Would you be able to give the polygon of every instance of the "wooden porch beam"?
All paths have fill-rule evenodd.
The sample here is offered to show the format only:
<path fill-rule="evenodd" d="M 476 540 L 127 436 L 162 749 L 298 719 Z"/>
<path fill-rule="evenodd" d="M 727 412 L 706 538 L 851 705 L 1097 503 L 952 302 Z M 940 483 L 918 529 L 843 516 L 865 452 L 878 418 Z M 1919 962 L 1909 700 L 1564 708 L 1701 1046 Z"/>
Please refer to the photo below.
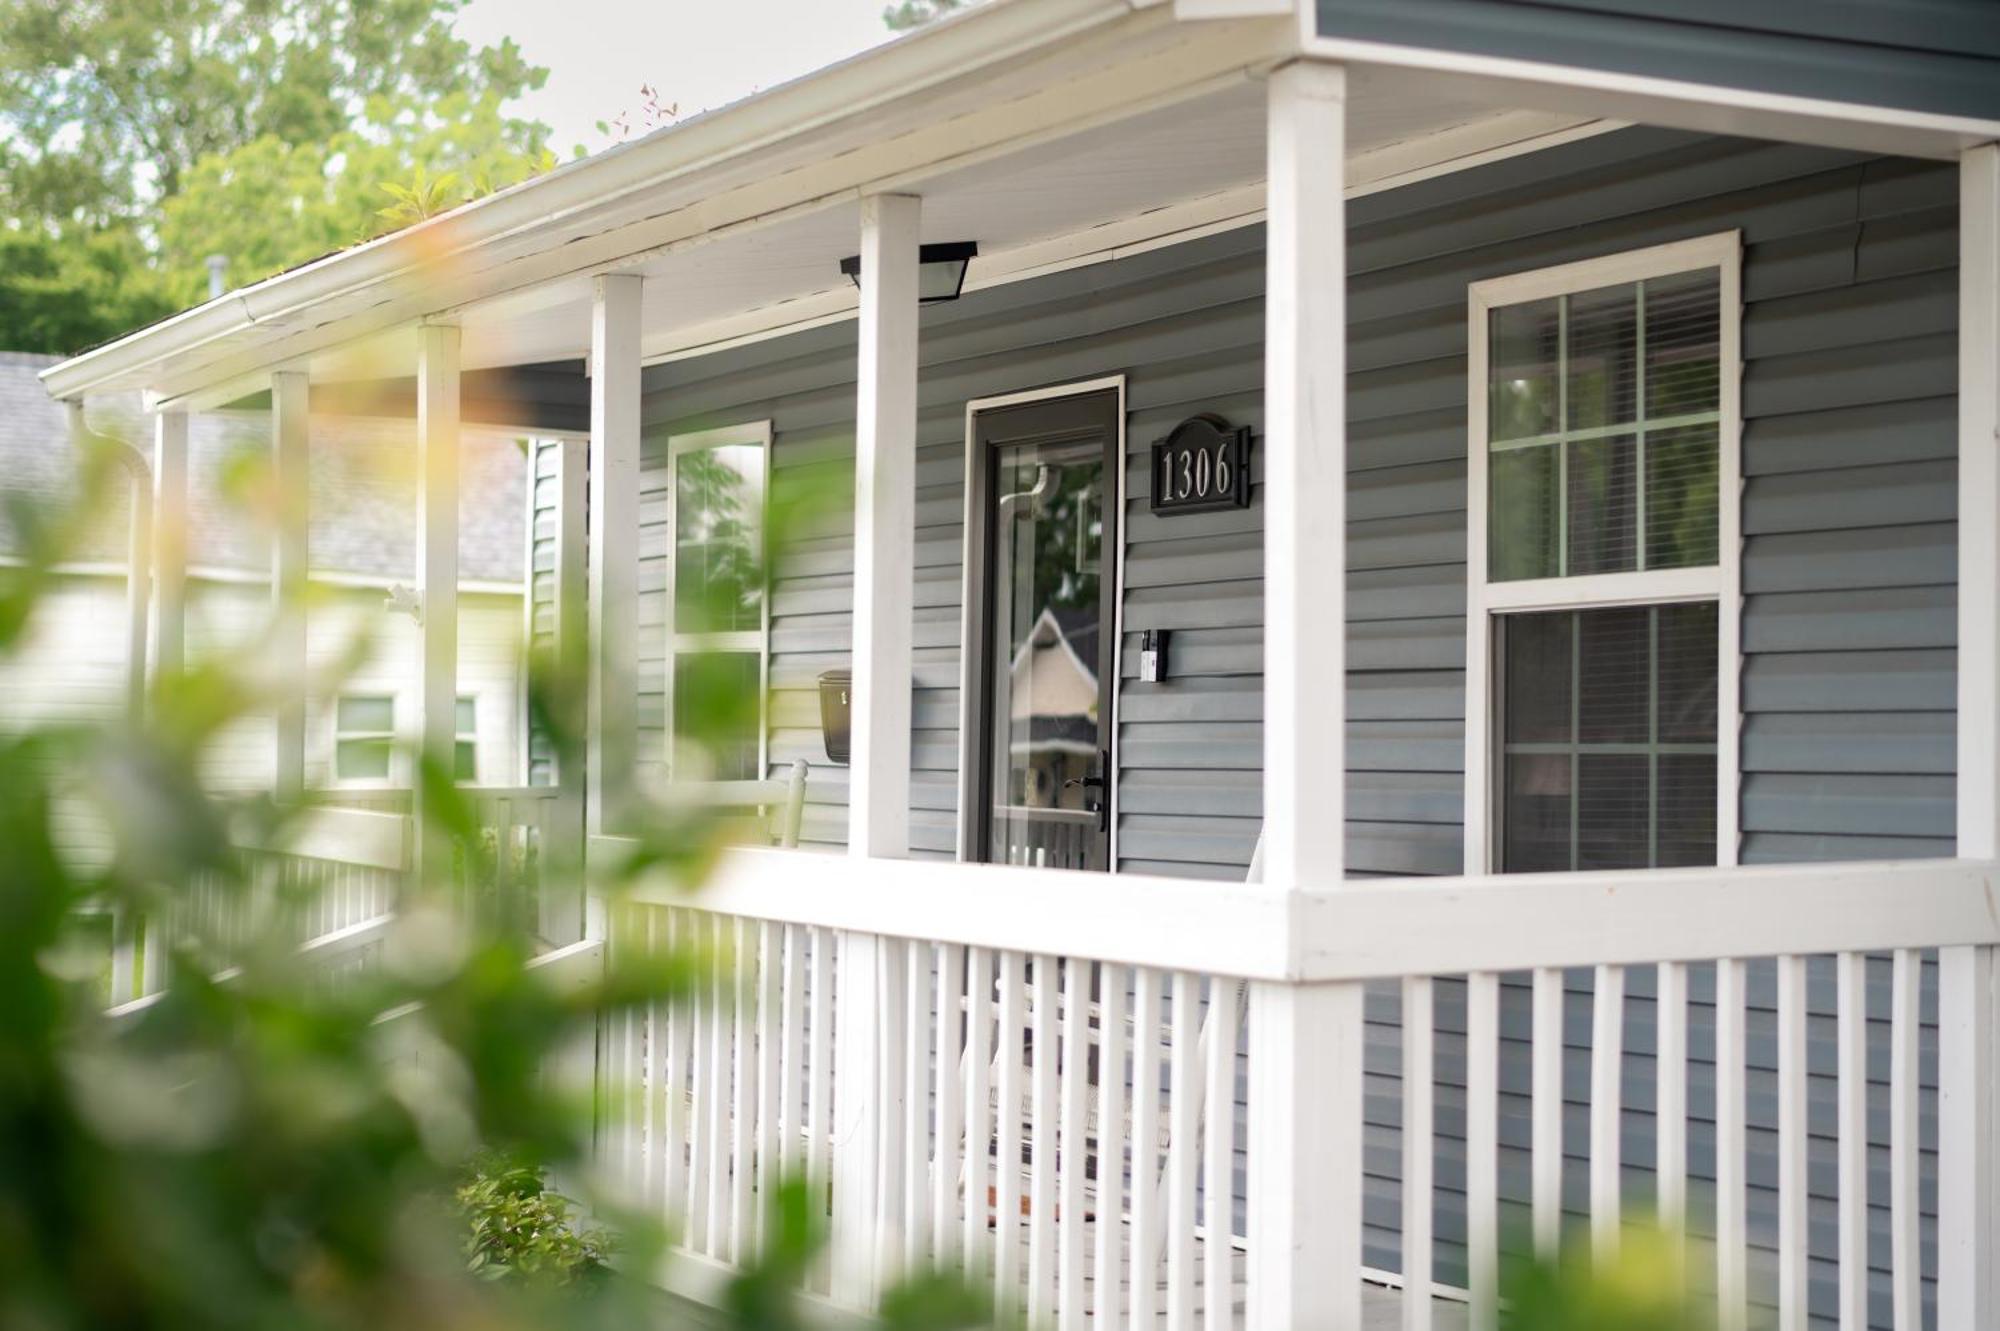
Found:
<path fill-rule="evenodd" d="M 629 798 L 635 762 L 636 648 L 641 430 L 641 368 L 640 345 L 642 278 L 635 273 L 599 275 L 595 280 L 590 358 L 589 525 L 589 602 L 591 661 L 587 726 L 587 815 L 589 832 L 596 835 L 616 826 Z"/>
<path fill-rule="evenodd" d="M 458 605 L 458 511 L 460 456 L 460 330 L 457 326 L 426 325 L 419 328 L 416 405 L 419 464 L 417 571 L 421 613 L 418 691 L 418 750 L 431 770 L 450 780 L 455 768 Z M 436 885 L 451 871 L 450 838 L 432 834 L 424 781 L 414 786 L 419 880 Z"/>
<path fill-rule="evenodd" d="M 280 371 L 271 376 L 272 474 L 276 500 L 272 587 L 273 606 L 272 677 L 286 689 L 275 707 L 273 795 L 281 803 L 294 803 L 303 796 L 306 711 L 305 682 L 308 670 L 309 518 L 309 380 L 304 371 Z"/>

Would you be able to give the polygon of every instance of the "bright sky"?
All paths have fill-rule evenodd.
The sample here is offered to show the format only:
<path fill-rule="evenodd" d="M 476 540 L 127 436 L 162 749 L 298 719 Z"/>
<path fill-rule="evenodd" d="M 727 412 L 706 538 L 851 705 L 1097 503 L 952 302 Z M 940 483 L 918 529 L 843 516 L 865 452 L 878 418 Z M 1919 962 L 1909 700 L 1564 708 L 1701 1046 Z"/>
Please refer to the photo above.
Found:
<path fill-rule="evenodd" d="M 516 111 L 553 126 L 552 146 L 566 159 L 575 143 L 594 151 L 612 142 L 594 127 L 625 110 L 635 138 L 642 130 L 640 86 L 657 87 L 665 104 L 677 104 L 682 117 L 738 99 L 867 48 L 892 36 L 880 21 L 884 0 L 472 0 L 459 16 L 458 32 L 478 46 L 512 36 L 530 62 L 550 68 L 547 85 L 516 104 Z"/>

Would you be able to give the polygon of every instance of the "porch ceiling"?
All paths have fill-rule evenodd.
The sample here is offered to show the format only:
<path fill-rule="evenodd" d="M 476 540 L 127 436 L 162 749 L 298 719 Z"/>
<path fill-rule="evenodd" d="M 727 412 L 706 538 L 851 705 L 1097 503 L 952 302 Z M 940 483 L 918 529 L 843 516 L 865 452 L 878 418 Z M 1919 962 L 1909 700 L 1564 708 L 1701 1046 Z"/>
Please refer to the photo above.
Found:
<path fill-rule="evenodd" d="M 1203 226 L 1226 225 L 1261 213 L 1265 157 L 1265 95 L 1262 80 L 1244 78 L 1204 95 L 915 181 L 905 187 L 922 197 L 925 241 L 975 240 L 981 248 L 967 279 L 971 289 Z M 858 207 L 852 199 L 648 256 L 630 267 L 645 275 L 644 348 L 649 360 L 670 357 L 757 332 L 851 315 L 857 300 L 838 263 L 858 250 Z M 1350 173 L 1360 188 L 1475 152 L 1512 144 L 1584 123 L 1579 117 L 1513 112 L 1421 94 L 1385 71 L 1363 69 L 1352 74 L 1349 125 Z M 588 352 L 592 281 L 580 273 L 468 306 L 461 311 L 466 365 L 492 367 L 571 359 Z M 315 361 L 315 377 L 340 378 L 371 365 L 406 360 L 406 333 Z"/>
<path fill-rule="evenodd" d="M 647 276 L 643 352 L 653 359 L 785 325 L 844 316 L 855 304 L 837 261 L 858 249 L 857 199 L 881 190 L 922 194 L 926 237 L 978 241 L 975 286 L 1255 217 L 1263 203 L 1265 72 L 1297 54 L 1297 26 L 1284 16 L 1180 22 L 1167 6 L 1120 0 L 995 0 L 857 59 L 587 159 L 419 226 L 251 286 L 52 368 L 43 379 L 58 397 L 144 388 L 159 402 L 203 410 L 263 389 L 273 369 L 307 370 L 317 382 L 371 381 L 411 374 L 420 322 L 460 323 L 469 369 L 570 360 L 588 348 L 592 274 L 638 270 Z M 1359 64 L 1349 86 L 1350 184 L 1440 169 L 1592 121 L 1573 112 L 1522 111 Z"/>

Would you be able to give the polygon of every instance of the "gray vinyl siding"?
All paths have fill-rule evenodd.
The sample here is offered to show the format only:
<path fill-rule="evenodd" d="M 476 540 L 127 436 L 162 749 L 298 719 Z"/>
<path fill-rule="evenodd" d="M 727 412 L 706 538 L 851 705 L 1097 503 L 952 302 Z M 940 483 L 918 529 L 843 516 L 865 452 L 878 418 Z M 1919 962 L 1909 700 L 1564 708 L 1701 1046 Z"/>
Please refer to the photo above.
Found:
<path fill-rule="evenodd" d="M 1128 438 L 1125 629 L 1129 645 L 1145 627 L 1173 627 L 1181 678 L 1164 687 L 1125 682 L 1120 731 L 1120 864 L 1127 869 L 1240 878 L 1254 846 L 1260 813 L 1261 705 L 1261 529 L 1256 510 L 1163 521 L 1145 512 L 1149 444 L 1194 410 L 1213 410 L 1260 429 L 1262 237 L 1249 230 L 981 293 L 925 311 L 919 395 L 911 821 L 917 853 L 950 856 L 955 848 L 965 402 L 974 398 L 1117 373 L 1127 374 Z M 773 495 L 824 506 L 774 554 L 770 759 L 810 763 L 803 840 L 831 846 L 844 838 L 846 772 L 825 762 L 814 682 L 822 671 L 848 665 L 851 622 L 854 330 L 846 323 L 724 354 L 652 367 L 647 373 L 645 474 L 663 484 L 669 435 L 767 417 L 773 424 Z M 658 754 L 660 616 L 644 607 L 664 586 L 664 568 L 641 569 L 642 753 Z M 664 550 L 664 536 L 649 529 L 642 551 Z"/>
<path fill-rule="evenodd" d="M 1729 0 L 1318 0 L 1318 29 L 1323 36 L 1377 41 L 1776 93 L 1963 116 L 2000 118 L 2000 9 L 1987 0 L 1800 0 L 1760 4 Z"/>
<path fill-rule="evenodd" d="M 1462 867 L 1466 498 L 1466 287 L 1474 281 L 1735 228 L 1744 237 L 1742 858 L 1754 862 L 1949 855 L 1953 846 L 1956 179 L 1951 167 L 1636 128 L 1357 200 L 1350 206 L 1348 832 L 1350 871 L 1363 875 L 1453 874 Z M 994 289 L 925 312 L 921 349 L 912 811 L 918 853 L 949 856 L 954 840 L 964 405 L 970 398 L 1123 373 L 1129 409 L 1118 793 L 1122 869 L 1227 879 L 1244 873 L 1259 829 L 1262 726 L 1261 479 L 1249 510 L 1163 518 L 1147 512 L 1145 449 L 1181 417 L 1208 409 L 1261 432 L 1262 230 L 1249 228 Z M 825 762 L 813 681 L 850 659 L 854 329 L 850 322 L 647 370 L 642 631 L 642 752 L 660 754 L 665 442 L 670 433 L 770 418 L 775 494 L 827 500 L 776 552 L 773 586 L 771 760 L 811 762 L 805 840 L 827 847 L 843 838 L 847 773 Z M 1367 1260 L 1389 1270 L 1399 1266 L 1399 1013 L 1392 988 L 1369 995 Z M 1439 985 L 1437 1227 L 1441 1279 L 1463 1280 L 1464 986 Z M 1775 1239 L 1775 1008 L 1769 964 L 1752 966 L 1750 1027 L 1751 1230 L 1760 1243 Z M 1814 1310 L 1831 1314 L 1831 971 L 1813 963 Z M 1625 1046 L 1627 1197 L 1644 1205 L 1653 1155 L 1651 974 L 1633 973 Z M 1502 1191 L 1512 1203 L 1527 1197 L 1528 989 L 1512 978 L 1502 992 Z M 1572 974 L 1565 1021 L 1566 1209 L 1581 1214 L 1586 1196 L 1590 975 Z M 1691 1171 L 1713 1178 L 1713 969 L 1693 969 Z M 1137 633 L 1173 629 L 1171 681 L 1147 686 L 1135 680 Z M 1923 1156 L 1925 1271 L 1932 1270 L 1934 1155 Z M 1886 1024 L 1886 961 L 1870 972 L 1871 1017 Z M 1922 1075 L 1930 1124 L 1936 1053 L 1927 1011 Z M 1886 1123 L 1875 1115 L 1870 1166 L 1886 1170 Z M 1886 1211 L 1876 1209 L 1872 1256 L 1887 1266 Z"/>

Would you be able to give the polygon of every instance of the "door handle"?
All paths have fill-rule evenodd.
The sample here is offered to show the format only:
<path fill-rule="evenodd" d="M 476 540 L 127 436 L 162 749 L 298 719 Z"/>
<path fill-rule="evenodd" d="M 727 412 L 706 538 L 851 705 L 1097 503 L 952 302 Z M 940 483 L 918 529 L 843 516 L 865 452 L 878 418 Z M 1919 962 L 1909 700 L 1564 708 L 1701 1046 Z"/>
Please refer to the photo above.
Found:
<path fill-rule="evenodd" d="M 1099 771 L 1079 778 L 1073 778 L 1064 782 L 1064 788 L 1077 788 L 1098 792 L 1097 799 L 1086 801 L 1086 811 L 1096 813 L 1098 817 L 1098 831 L 1109 832 L 1109 801 L 1107 797 L 1109 756 L 1107 751 L 1100 750 Z"/>

